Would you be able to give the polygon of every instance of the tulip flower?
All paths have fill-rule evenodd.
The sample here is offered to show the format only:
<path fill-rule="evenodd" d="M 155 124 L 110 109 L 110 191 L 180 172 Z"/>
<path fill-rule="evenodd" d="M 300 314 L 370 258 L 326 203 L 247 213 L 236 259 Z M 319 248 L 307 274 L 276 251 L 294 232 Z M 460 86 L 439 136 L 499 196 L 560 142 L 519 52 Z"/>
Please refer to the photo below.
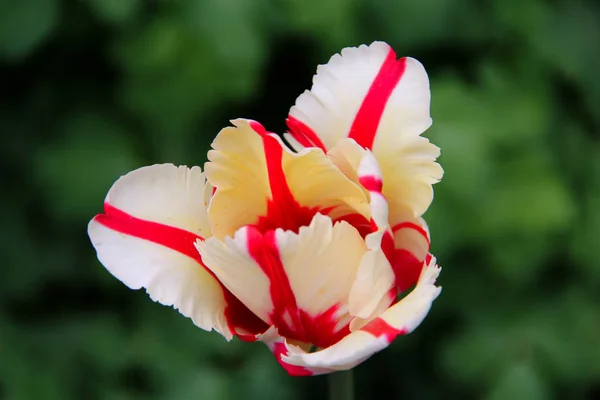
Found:
<path fill-rule="evenodd" d="M 203 172 L 199 167 L 188 168 L 165 164 L 140 168 L 119 179 L 108 192 L 103 213 L 91 220 L 88 232 L 100 260 L 108 271 L 132 289 L 145 288 L 153 300 L 175 307 L 202 329 L 217 331 L 228 340 L 235 336 L 246 341 L 263 341 L 290 375 L 314 375 L 350 369 L 389 345 L 397 336 L 411 333 L 425 317 L 441 289 L 434 284 L 440 270 L 430 252 L 430 234 L 422 216 L 433 200 L 432 185 L 442 178 L 442 168 L 435 162 L 440 150 L 421 135 L 431 124 L 429 82 L 423 66 L 412 58 L 398 58 L 386 43 L 376 42 L 369 46 L 346 49 L 318 68 L 312 89 L 299 96 L 287 119 L 289 131 L 284 136 L 292 148 L 256 121 L 239 119 L 216 135 Z"/>

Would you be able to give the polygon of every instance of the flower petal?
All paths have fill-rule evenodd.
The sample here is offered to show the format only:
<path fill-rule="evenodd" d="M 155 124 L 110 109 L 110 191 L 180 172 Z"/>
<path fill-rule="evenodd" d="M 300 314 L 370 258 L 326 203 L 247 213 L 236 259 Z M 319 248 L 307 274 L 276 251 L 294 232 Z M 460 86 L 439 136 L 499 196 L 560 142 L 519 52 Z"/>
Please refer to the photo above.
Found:
<path fill-rule="evenodd" d="M 282 356 L 287 356 L 289 352 L 287 347 L 285 338 L 279 335 L 276 328 L 273 326 L 263 334 L 257 336 L 257 340 L 263 342 L 271 351 L 275 356 L 280 365 L 292 376 L 310 376 L 323 374 L 331 372 L 325 369 L 313 368 L 307 368 L 302 366 L 292 365 L 287 363 L 282 360 Z"/>
<path fill-rule="evenodd" d="M 401 147 L 393 148 L 377 148 L 373 150 L 381 166 L 385 183 L 383 193 L 389 201 L 390 221 L 397 221 L 403 217 L 407 209 L 410 210 L 412 216 L 416 218 L 422 216 L 430 205 L 433 199 L 433 190 L 432 185 L 440 181 L 443 175 L 443 169 L 435 160 L 440 154 L 440 149 L 421 136 L 409 137 Z"/>
<path fill-rule="evenodd" d="M 317 211 L 321 211 L 334 218 L 352 213 L 369 214 L 369 206 L 365 195 L 359 187 L 338 170 L 322 151 L 315 149 L 307 149 L 298 154 L 291 152 L 276 135 L 270 134 L 257 122 L 246 120 L 234 120 L 234 126 L 223 129 L 213 143 L 214 150 L 209 152 L 209 161 L 205 166 L 208 179 L 217 189 L 209 210 L 214 236 L 220 238 L 232 234 L 243 225 L 257 225 L 261 231 L 279 228 L 296 231 L 299 227 L 308 225 Z"/>
<path fill-rule="evenodd" d="M 435 259 L 432 258 L 428 266 L 424 269 L 414 290 L 403 299 L 359 330 L 354 331 L 333 346 L 312 353 L 308 353 L 299 347 L 286 342 L 287 350 L 280 357 L 282 362 L 290 366 L 296 366 L 308 371 L 312 371 L 316 374 L 350 369 L 359 364 L 377 352 L 385 348 L 399 335 L 404 335 L 410 333 L 422 322 L 429 310 L 433 301 L 439 295 L 441 288 L 435 286 L 435 281 L 441 269 L 435 264 Z"/>
<path fill-rule="evenodd" d="M 419 135 L 431 125 L 429 114 L 429 82 L 424 69 L 419 62 L 411 58 L 396 59 L 396 54 L 390 46 L 382 42 L 374 42 L 369 46 L 363 45 L 357 48 L 346 48 L 332 57 L 327 64 L 318 66 L 311 90 L 301 94 L 290 111 L 288 119 L 289 135 L 304 147 L 320 147 L 324 150 L 329 150 L 339 141 L 346 137 L 354 138 L 360 146 L 371 149 L 378 140 L 383 145 L 392 145 L 403 137 Z"/>
<path fill-rule="evenodd" d="M 394 238 L 394 250 L 393 263 L 392 267 L 396 277 L 396 285 L 400 293 L 408 289 L 417 282 L 429 253 L 430 245 L 430 237 L 428 228 L 426 222 L 421 218 L 415 218 L 408 214 L 403 218 L 392 226 Z"/>
<path fill-rule="evenodd" d="M 284 136 L 295 148 L 318 147 L 326 151 L 331 149 L 341 140 L 347 137 L 355 140 L 360 146 L 372 150 L 380 164 L 386 184 L 384 191 L 385 196 L 409 207 L 416 217 L 422 215 L 432 201 L 431 185 L 441 179 L 442 169 L 434 162 L 439 154 L 439 149 L 420 136 L 432 123 L 429 115 L 430 97 L 428 77 L 423 67 L 417 60 L 410 58 L 396 59 L 396 53 L 384 42 L 375 42 L 371 45 L 345 49 L 333 56 L 327 64 L 318 67 L 311 90 L 301 94 L 290 111 L 288 119 L 289 133 Z M 395 213 L 395 203 L 389 207 L 392 217 Z"/>
<path fill-rule="evenodd" d="M 352 321 L 351 330 L 353 330 L 362 323 L 369 320 L 378 311 L 383 311 L 394 301 L 396 292 L 390 290 L 394 287 L 395 277 L 394 272 L 387 258 L 381 248 L 371 249 L 364 255 L 357 271 L 357 275 L 349 295 L 349 311 L 352 316 L 356 317 L 357 321 Z"/>
<path fill-rule="evenodd" d="M 252 226 L 242 228 L 231 238 L 227 237 L 222 241 L 212 238 L 198 244 L 198 248 L 206 264 L 226 287 L 254 312 L 271 325 L 275 325 L 281 334 L 287 338 L 324 347 L 336 342 L 348 333 L 349 316 L 347 301 L 350 289 L 356 277 L 356 272 L 366 249 L 364 242 L 357 230 L 345 222 L 332 223 L 331 219 L 317 213 L 309 226 L 300 228 L 298 233 L 279 229 L 262 234 L 258 229 Z"/>
<path fill-rule="evenodd" d="M 396 197 L 388 200 L 385 195 L 381 196 L 376 191 L 369 191 L 372 209 L 372 215 L 382 221 L 389 218 L 393 240 L 393 249 L 386 249 L 394 271 L 398 292 L 402 292 L 415 284 L 422 270 L 424 261 L 429 251 L 430 244 L 429 231 L 425 222 L 422 218 L 413 216 L 413 212 L 400 200 Z M 388 185 L 384 179 L 375 159 L 368 150 L 361 148 L 353 139 L 344 139 L 338 143 L 328 152 L 328 156 L 341 171 L 353 182 L 359 182 L 366 190 L 370 185 L 379 190 L 382 185 L 384 193 Z M 365 304 L 360 297 L 351 295 L 350 305 L 350 311 L 355 315 L 366 318 L 367 309 L 374 310 L 370 307 L 359 311 L 358 304 Z M 383 278 L 381 273 L 371 274 L 366 270 L 362 275 L 359 268 L 359 276 Z M 366 286 L 360 291 L 370 294 L 378 292 Z M 390 238 L 373 236 L 372 240 L 389 241 Z M 370 305 L 374 306 L 378 300 L 374 298 L 370 298 Z M 377 224 L 385 229 L 385 225 L 381 222 Z M 362 280 L 357 280 L 357 286 L 361 285 Z M 385 307 L 385 300 L 378 308 Z M 388 216 L 389 208 L 393 213 Z M 358 293 L 359 287 L 352 293 Z M 353 323 L 351 329 L 357 324 Z M 373 248 L 381 245 L 377 244 Z"/>
<path fill-rule="evenodd" d="M 198 327 L 207 330 L 214 329 L 229 339 L 238 327 L 245 332 L 255 334 L 264 330 L 256 327 L 256 318 L 228 292 L 224 291 L 221 285 L 202 264 L 193 243 L 210 233 L 206 211 L 212 188 L 208 185 L 199 167 L 176 167 L 170 163 L 140 168 L 120 178 L 110 190 L 105 200 L 105 213 L 95 217 L 88 226 L 88 233 L 100 260 L 107 270 L 131 289 L 146 288 L 151 298 L 165 305 L 172 305 L 184 315 L 191 318 Z"/>
<path fill-rule="evenodd" d="M 270 280 L 264 273 L 259 265 L 253 258 L 249 251 L 248 244 L 251 239 L 256 233 L 256 228 L 252 226 L 241 227 L 232 237 L 227 236 L 221 240 L 215 237 L 209 238 L 204 241 L 197 241 L 196 246 L 206 266 L 210 269 L 223 285 L 245 304 L 251 311 L 265 322 L 270 323 L 269 315 L 273 309 L 273 303 L 269 295 Z"/>
<path fill-rule="evenodd" d="M 382 175 L 377 161 L 371 152 L 361 147 L 353 139 L 343 139 L 327 155 L 341 171 L 351 180 L 361 186 L 369 198 L 371 209 L 370 233 L 365 238 L 368 250 L 360 264 L 349 298 L 349 310 L 351 315 L 358 317 L 351 322 L 350 330 L 356 329 L 366 323 L 376 314 L 386 309 L 395 299 L 396 292 L 391 290 L 394 286 L 395 279 L 394 272 L 390 264 L 393 253 L 393 243 L 392 234 L 388 222 L 388 206 L 386 198 L 382 194 Z"/>

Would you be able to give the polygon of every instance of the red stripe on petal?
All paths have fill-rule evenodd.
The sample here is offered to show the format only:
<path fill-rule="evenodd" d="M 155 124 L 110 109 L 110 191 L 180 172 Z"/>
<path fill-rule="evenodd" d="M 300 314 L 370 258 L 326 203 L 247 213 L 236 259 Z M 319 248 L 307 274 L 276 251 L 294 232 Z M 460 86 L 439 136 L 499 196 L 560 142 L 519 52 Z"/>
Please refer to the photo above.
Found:
<path fill-rule="evenodd" d="M 252 120 L 250 127 L 262 137 L 268 174 L 271 196 L 267 204 L 267 212 L 265 216 L 260 216 L 256 224 L 262 232 L 279 228 L 296 232 L 302 226 L 308 226 L 316 213 L 316 209 L 301 206 L 292 193 L 286 178 L 283 166 L 283 149 L 282 145 L 274 135 L 268 133 L 262 125 Z"/>
<path fill-rule="evenodd" d="M 360 330 L 369 333 L 377 338 L 384 337 L 388 343 L 391 343 L 398 335 L 404 335 L 408 332 L 404 329 L 397 329 L 387 323 L 383 318 L 377 317 Z"/>
<path fill-rule="evenodd" d="M 274 137 L 266 134 L 263 138 L 264 148 L 272 199 L 276 203 L 297 203 L 289 187 L 283 168 L 283 149 L 280 142 Z"/>
<path fill-rule="evenodd" d="M 334 219 L 333 222 L 334 224 L 339 222 L 344 221 L 348 223 L 354 227 L 359 233 L 363 239 L 369 234 L 378 228 L 372 226 L 372 222 L 361 214 L 355 213 L 353 214 L 348 214 L 344 216 Z"/>
<path fill-rule="evenodd" d="M 405 249 L 396 249 L 394 252 L 394 261 L 392 264 L 392 268 L 395 274 L 397 288 L 399 293 L 403 292 L 416 284 L 421 273 L 424 265 L 423 261 L 418 260 L 412 253 Z"/>
<path fill-rule="evenodd" d="M 433 256 L 429 253 L 428 253 L 425 258 L 425 264 L 429 265 L 431 262 L 433 258 Z"/>
<path fill-rule="evenodd" d="M 280 335 L 288 339 L 295 340 L 306 343 L 311 343 L 318 347 L 327 347 L 333 345 L 350 333 L 348 325 L 337 329 L 338 322 L 336 315 L 339 308 L 337 304 L 317 315 L 312 315 L 299 307 L 288 277 L 280 257 L 274 231 L 269 231 L 263 235 L 256 227 L 247 226 L 247 248 L 250 255 L 257 263 L 270 281 L 270 293 L 273 309 L 269 316 L 271 324 L 276 327 Z"/>
<path fill-rule="evenodd" d="M 395 274 L 398 293 L 404 292 L 416 283 L 422 271 L 424 265 L 423 261 L 418 259 L 414 254 L 407 250 L 402 248 L 394 250 L 394 257 L 392 265 Z M 418 225 L 412 222 L 406 221 L 395 225 L 391 228 L 394 233 L 402 229 L 412 229 L 421 235 L 426 241 L 429 247 L 430 243 L 428 235 L 425 229 Z"/>
<path fill-rule="evenodd" d="M 270 315 L 271 323 L 276 326 L 281 335 L 288 338 L 302 341 L 306 341 L 306 334 L 300 316 L 295 296 L 293 292 L 287 275 L 284 269 L 278 250 L 274 231 L 269 231 L 263 235 L 258 228 L 251 226 L 247 226 L 247 248 L 250 255 L 257 263 L 268 278 L 270 282 L 270 294 L 273 306 L 273 310 Z"/>
<path fill-rule="evenodd" d="M 379 228 L 377 224 L 373 218 L 371 218 L 370 222 L 370 226 L 371 232 L 375 232 L 379 230 Z"/>
<path fill-rule="evenodd" d="M 363 186 L 365 190 L 374 192 L 381 193 L 383 185 L 383 184 L 382 180 L 378 177 L 373 175 L 367 175 L 359 177 L 359 183 Z"/>
<path fill-rule="evenodd" d="M 193 244 L 198 240 L 204 240 L 200 236 L 188 231 L 156 222 L 144 220 L 133 216 L 105 202 L 104 207 L 105 214 L 97 215 L 94 220 L 104 226 L 115 231 L 155 243 L 178 252 L 189 257 L 199 263 L 221 286 L 223 290 L 225 301 L 227 305 L 224 311 L 225 316 L 232 334 L 236 334 L 240 330 L 251 335 L 256 335 L 262 333 L 269 327 L 255 315 L 238 299 L 230 292 L 222 286 L 220 282 L 212 272 L 204 266 L 199 253 Z"/>
<path fill-rule="evenodd" d="M 397 224 L 392 227 L 392 230 L 395 234 L 398 230 L 403 229 L 412 229 L 416 231 L 421 234 L 428 244 L 430 244 L 429 236 L 428 235 L 425 229 L 424 229 L 420 226 L 412 222 L 403 222 Z"/>
<path fill-rule="evenodd" d="M 368 149 L 372 148 L 379 123 L 389 98 L 403 75 L 406 67 L 406 58 L 396 60 L 396 53 L 390 48 L 389 52 L 377 75 L 370 87 L 352 124 L 348 137 L 353 139 L 360 145 Z"/>
<path fill-rule="evenodd" d="M 312 344 L 317 347 L 324 348 L 328 347 L 338 342 L 350 333 L 349 326 L 348 324 L 340 329 L 336 329 L 338 322 L 336 315 L 339 309 L 339 305 L 337 304 L 314 317 L 304 310 L 300 310 L 300 314 L 301 320 L 304 325 L 307 336 L 307 342 Z"/>
<path fill-rule="evenodd" d="M 392 266 L 396 257 L 394 252 L 395 246 L 393 237 L 390 231 L 386 231 L 382 236 L 381 247 L 384 254 Z"/>
<path fill-rule="evenodd" d="M 200 255 L 194 245 L 197 240 L 203 240 L 202 237 L 191 232 L 181 229 L 159 223 L 145 220 L 132 216 L 108 203 L 104 203 L 104 210 L 105 214 L 101 214 L 95 217 L 96 221 L 108 228 L 125 234 L 159 244 L 183 254 L 201 263 Z"/>
<path fill-rule="evenodd" d="M 280 364 L 291 376 L 312 376 L 313 372 L 306 368 L 301 366 L 292 365 L 287 363 L 282 360 L 282 356 L 287 354 L 287 350 L 286 346 L 283 342 L 279 342 L 274 344 L 272 349 L 273 353 Z"/>
<path fill-rule="evenodd" d="M 249 342 L 253 342 L 257 340 L 256 335 L 264 333 L 268 329 L 268 325 L 253 313 L 236 297 L 222 285 L 225 301 L 227 305 L 224 312 L 224 315 L 232 333 L 238 336 L 242 341 Z"/>
<path fill-rule="evenodd" d="M 288 125 L 290 135 L 302 145 L 306 147 L 317 147 L 321 149 L 325 152 L 327 151 L 325 146 L 320 139 L 316 133 L 308 126 L 299 120 L 290 115 L 289 115 L 286 121 L 287 127 Z"/>
<path fill-rule="evenodd" d="M 267 135 L 268 133 L 264 127 L 263 125 L 256 121 L 249 121 L 249 124 L 252 129 L 261 136 L 263 137 Z"/>

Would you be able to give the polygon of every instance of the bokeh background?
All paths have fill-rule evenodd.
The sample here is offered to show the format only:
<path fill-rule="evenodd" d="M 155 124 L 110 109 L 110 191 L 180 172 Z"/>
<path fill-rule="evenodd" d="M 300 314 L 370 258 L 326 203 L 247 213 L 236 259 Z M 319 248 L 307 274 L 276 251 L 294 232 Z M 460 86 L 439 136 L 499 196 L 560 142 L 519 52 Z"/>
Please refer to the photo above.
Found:
<path fill-rule="evenodd" d="M 284 120 L 297 95 L 309 88 L 315 68 L 344 47 L 385 39 L 401 54 L 421 59 L 431 76 L 433 127 L 425 134 L 443 149 L 440 161 L 447 172 L 427 215 L 433 238 L 432 250 L 444 268 L 439 282 L 445 289 L 421 327 L 356 369 L 357 399 L 600 399 L 600 3 L 592 0 L 4 0 L 0 1 L 0 164 L 2 169 L 0 311 L 0 400 L 235 399 L 318 399 L 326 396 L 326 378 L 290 378 L 261 344 L 227 343 L 219 335 L 203 332 L 172 309 L 153 303 L 143 291 L 130 291 L 101 267 L 86 235 L 87 221 L 102 209 L 104 195 L 118 176 L 143 165 L 166 162 L 202 166 L 210 141 L 231 117 L 251 117 L 277 133 L 285 130 Z"/>

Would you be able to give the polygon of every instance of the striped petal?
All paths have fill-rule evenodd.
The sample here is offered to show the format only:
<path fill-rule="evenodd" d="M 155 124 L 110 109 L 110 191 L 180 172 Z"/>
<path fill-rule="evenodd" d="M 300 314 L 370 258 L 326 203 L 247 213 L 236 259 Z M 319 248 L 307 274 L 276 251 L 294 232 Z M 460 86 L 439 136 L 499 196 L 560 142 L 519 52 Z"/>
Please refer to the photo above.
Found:
<path fill-rule="evenodd" d="M 368 218 L 370 210 L 366 196 L 359 186 L 351 181 L 318 149 L 307 149 L 297 154 L 289 150 L 276 135 L 270 134 L 257 122 L 246 120 L 235 120 L 234 126 L 223 129 L 213 143 L 213 150 L 208 153 L 209 161 L 205 167 L 208 180 L 216 189 L 209 211 L 213 236 L 220 238 L 232 234 L 242 226 L 255 225 L 262 231 L 279 228 L 298 232 L 299 227 L 308 225 L 317 212 L 322 212 L 334 219 L 356 213 Z"/>
<path fill-rule="evenodd" d="M 372 150 L 380 164 L 386 184 L 384 195 L 390 199 L 394 198 L 412 211 L 415 217 L 422 215 L 432 201 L 431 185 L 440 180 L 443 172 L 435 160 L 439 154 L 439 149 L 420 136 L 432 123 L 429 115 L 430 97 L 428 77 L 423 67 L 417 60 L 405 57 L 397 60 L 394 51 L 385 43 L 375 42 L 369 46 L 345 49 L 331 58 L 328 64 L 319 66 L 311 90 L 302 94 L 291 109 L 288 118 L 289 133 L 284 136 L 295 148 L 318 147 L 326 151 L 331 149 L 341 140 L 347 137 L 355 140 L 360 146 Z M 395 204 L 390 209 L 390 214 L 395 216 Z"/>
<path fill-rule="evenodd" d="M 433 301 L 439 295 L 441 288 L 435 286 L 435 281 L 441 269 L 435 264 L 435 259 L 431 259 L 429 265 L 424 269 L 414 290 L 398 303 L 388 309 L 361 329 L 354 331 L 333 346 L 312 353 L 308 353 L 300 347 L 285 341 L 285 349 L 278 348 L 280 361 L 291 374 L 315 375 L 350 369 L 361 363 L 377 352 L 387 347 L 397 336 L 411 333 L 423 320 L 429 311 Z M 277 339 L 270 337 L 270 343 L 277 343 Z"/>
<path fill-rule="evenodd" d="M 408 212 L 405 217 L 393 224 L 392 228 L 394 243 L 393 269 L 396 277 L 396 285 L 399 293 L 404 292 L 416 283 L 426 262 L 429 255 L 430 243 L 430 237 L 428 228 L 426 222 L 421 218 L 414 218 Z"/>
<path fill-rule="evenodd" d="M 244 306 L 224 288 L 203 265 L 194 243 L 211 234 L 206 211 L 212 190 L 199 167 L 190 168 L 164 164 L 140 168 L 120 178 L 111 188 L 105 200 L 104 213 L 97 216 L 89 223 L 88 233 L 99 259 L 109 272 L 131 289 L 145 288 L 153 300 L 176 308 L 201 328 L 207 330 L 214 329 L 230 340 L 233 333 L 258 334 L 267 328 Z"/>
<path fill-rule="evenodd" d="M 388 184 L 384 179 L 377 162 L 368 150 L 361 147 L 352 139 L 343 139 L 328 152 L 328 156 L 341 171 L 351 180 L 358 183 L 365 189 L 379 189 L 380 193 L 376 190 L 369 193 L 373 209 L 372 214 L 378 217 L 380 221 L 390 220 L 390 233 L 379 237 L 378 241 L 383 242 L 383 248 L 387 253 L 388 258 L 392 264 L 393 273 L 385 271 L 385 267 L 376 274 L 365 271 L 363 279 L 357 281 L 356 288 L 352 293 L 380 293 L 383 287 L 389 283 L 389 275 L 395 276 L 397 292 L 403 292 L 416 283 L 421 271 L 430 246 L 429 230 L 425 221 L 419 217 L 414 217 L 412 211 L 395 199 L 388 200 L 385 195 L 381 196 Z M 371 298 L 370 306 L 359 311 L 356 304 L 366 304 L 357 297 L 351 295 L 350 308 L 352 314 L 367 319 L 367 313 L 374 312 L 377 301 L 383 301 L 376 306 L 379 310 L 388 307 L 385 298 L 378 295 Z M 376 290 L 368 285 L 369 280 L 380 289 Z M 396 211 L 393 216 L 387 213 L 390 208 Z M 383 229 L 387 229 L 387 224 L 379 223 Z M 356 321 L 351 327 L 358 326 L 360 321 Z M 384 265 L 374 262 L 366 265 Z M 373 247 L 381 247 L 380 243 Z M 364 280 L 364 287 L 360 284 Z"/>
<path fill-rule="evenodd" d="M 393 302 L 396 293 L 393 289 L 395 280 L 394 272 L 390 264 L 393 260 L 393 247 L 392 236 L 388 221 L 388 206 L 386 198 L 382 193 L 382 175 L 377 161 L 370 151 L 359 147 L 353 140 L 349 140 L 349 146 L 345 149 L 347 154 L 341 149 L 339 161 L 347 164 L 344 168 L 351 177 L 356 179 L 364 190 L 368 193 L 371 207 L 371 233 L 364 238 L 368 249 L 359 267 L 356 280 L 353 285 L 349 299 L 350 313 L 355 317 L 350 326 L 352 330 L 365 324 L 375 315 L 388 307 Z"/>
<path fill-rule="evenodd" d="M 278 329 L 279 333 L 289 339 L 322 347 L 330 346 L 349 333 L 348 327 L 351 317 L 348 313 L 347 298 L 366 249 L 364 241 L 356 229 L 344 221 L 333 224 L 331 219 L 320 214 L 316 214 L 309 226 L 301 227 L 297 233 L 280 229 L 263 234 L 254 226 L 242 227 L 232 238 L 227 237 L 222 241 L 212 238 L 198 244 L 198 248 L 206 264 L 226 287 L 257 315 Z"/>

